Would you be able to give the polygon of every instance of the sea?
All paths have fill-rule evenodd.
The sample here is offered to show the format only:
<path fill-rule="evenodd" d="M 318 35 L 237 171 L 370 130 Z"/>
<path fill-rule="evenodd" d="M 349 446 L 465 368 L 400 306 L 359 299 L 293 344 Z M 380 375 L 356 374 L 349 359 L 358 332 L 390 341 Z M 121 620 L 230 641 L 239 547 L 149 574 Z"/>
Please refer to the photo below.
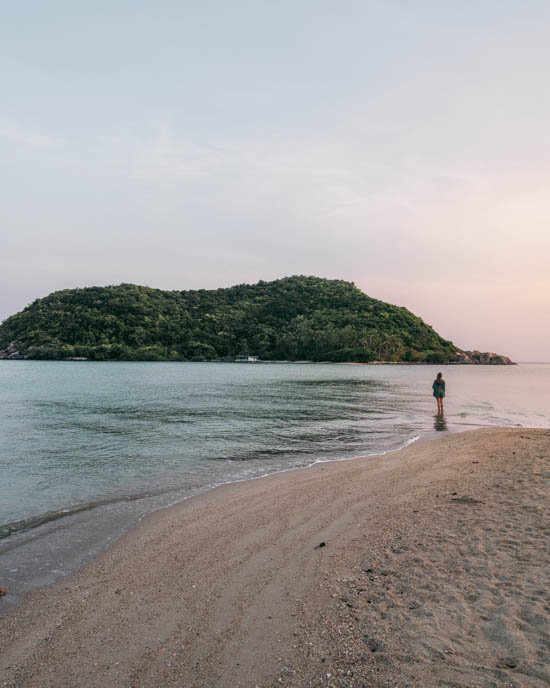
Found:
<path fill-rule="evenodd" d="M 223 484 L 332 461 L 383 454 L 422 439 L 483 427 L 550 427 L 550 364 L 524 364 L 509 366 L 360 365 L 301 363 L 205 363 L 46 361 L 0 361 L 0 583 L 9 593 L 0 599 L 0 614 L 31 589 L 54 582 L 106 548 L 115 539 L 148 514 Z M 438 418 L 430 384 L 440 370 L 447 386 L 444 416 Z"/>

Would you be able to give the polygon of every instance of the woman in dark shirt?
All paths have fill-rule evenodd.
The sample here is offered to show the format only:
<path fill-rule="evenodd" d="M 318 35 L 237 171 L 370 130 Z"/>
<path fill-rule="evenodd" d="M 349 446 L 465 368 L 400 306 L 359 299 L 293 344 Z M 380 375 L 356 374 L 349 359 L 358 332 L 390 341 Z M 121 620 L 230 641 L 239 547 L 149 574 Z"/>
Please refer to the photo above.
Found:
<path fill-rule="evenodd" d="M 438 372 L 436 380 L 432 383 L 433 395 L 436 398 L 438 414 L 443 415 L 443 399 L 445 396 L 445 381 L 443 380 L 442 373 Z"/>

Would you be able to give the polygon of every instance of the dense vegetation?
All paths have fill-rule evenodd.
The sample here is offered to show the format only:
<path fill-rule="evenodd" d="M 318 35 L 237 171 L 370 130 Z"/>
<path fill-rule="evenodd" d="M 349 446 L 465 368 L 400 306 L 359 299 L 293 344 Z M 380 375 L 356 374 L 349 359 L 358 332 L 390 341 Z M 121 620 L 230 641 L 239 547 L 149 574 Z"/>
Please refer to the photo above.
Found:
<path fill-rule="evenodd" d="M 442 338 L 419 318 L 404 308 L 391 305 L 367 296 L 351 283 L 313 277 L 296 276 L 274 281 L 215 290 L 165 291 L 129 284 L 58 291 L 34 302 L 19 313 L 7 318 L 0 326 L 0 349 L 14 357 L 59 359 L 73 357 L 85 357 L 97 360 L 231 360 L 238 355 L 248 354 L 271 360 L 356 361 L 411 361 L 443 362 L 456 360 L 456 346 Z"/>

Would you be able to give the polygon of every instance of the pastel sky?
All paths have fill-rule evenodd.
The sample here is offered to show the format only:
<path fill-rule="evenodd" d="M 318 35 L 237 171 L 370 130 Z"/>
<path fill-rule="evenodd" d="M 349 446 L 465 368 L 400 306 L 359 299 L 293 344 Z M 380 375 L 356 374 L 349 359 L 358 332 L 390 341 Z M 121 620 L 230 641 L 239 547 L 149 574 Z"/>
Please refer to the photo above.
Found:
<path fill-rule="evenodd" d="M 550 2 L 527 0 L 277 0 L 155 0 L 98 0 L 88 3 L 65 0 L 0 3 L 0 320 L 56 289 L 129 282 L 167 289 L 213 288 L 301 274 L 349 280 L 374 297 L 407 307 L 460 347 L 502 352 L 519 361 L 550 361 Z"/>

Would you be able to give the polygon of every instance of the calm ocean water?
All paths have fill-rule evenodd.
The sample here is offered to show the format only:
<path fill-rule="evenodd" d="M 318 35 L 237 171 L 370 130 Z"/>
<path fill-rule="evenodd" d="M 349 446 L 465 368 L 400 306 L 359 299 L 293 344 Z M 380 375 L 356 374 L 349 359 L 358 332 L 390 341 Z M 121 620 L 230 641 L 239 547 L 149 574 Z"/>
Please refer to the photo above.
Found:
<path fill-rule="evenodd" d="M 54 580 L 92 556 L 143 515 L 214 486 L 325 460 L 336 460 L 384 452 L 439 432 L 453 432 L 484 426 L 550 427 L 550 364 L 528 364 L 510 367 L 458 366 L 382 366 L 300 364 L 124 363 L 0 361 L 1 440 L 0 444 L 0 584 L 15 594 Z M 440 368 L 448 384 L 445 419 L 435 419 L 431 383 Z"/>

